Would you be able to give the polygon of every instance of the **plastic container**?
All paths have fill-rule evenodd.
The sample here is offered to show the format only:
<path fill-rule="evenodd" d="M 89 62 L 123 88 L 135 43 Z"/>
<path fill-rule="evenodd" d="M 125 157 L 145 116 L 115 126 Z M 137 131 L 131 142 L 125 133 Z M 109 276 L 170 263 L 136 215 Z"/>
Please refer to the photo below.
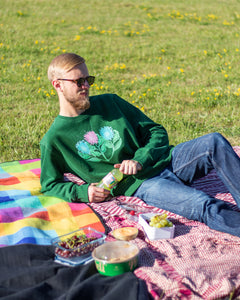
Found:
<path fill-rule="evenodd" d="M 120 182 L 123 178 L 123 173 L 118 170 L 120 169 L 115 168 L 105 176 L 97 185 L 98 187 L 102 187 L 107 190 L 111 190 L 114 186 L 116 186 L 118 182 Z"/>
<path fill-rule="evenodd" d="M 116 228 L 113 232 L 112 230 L 112 234 L 116 239 L 121 240 L 127 241 L 132 240 L 136 238 L 138 234 L 138 229 L 134 227 L 122 227 L 117 229 Z"/>
<path fill-rule="evenodd" d="M 147 213 L 145 214 L 140 214 L 139 217 L 139 223 L 143 228 L 146 234 L 150 241 L 151 240 L 166 239 L 170 239 L 174 237 L 175 226 L 174 225 L 171 227 L 166 227 L 156 228 L 149 225 L 149 222 L 152 216 L 156 215 L 156 213 Z"/>
<path fill-rule="evenodd" d="M 94 249 L 100 245 L 104 243 L 106 236 L 105 234 L 98 231 L 89 227 L 85 227 L 58 237 L 52 240 L 52 244 L 55 248 L 55 260 L 61 263 L 71 265 L 77 265 L 82 264 L 93 258 L 92 257 L 91 254 Z M 77 244 L 77 241 L 84 241 L 84 244 L 80 245 Z"/>
<path fill-rule="evenodd" d="M 114 276 L 122 274 L 130 271 L 134 271 L 137 266 L 138 262 L 138 258 L 139 250 L 137 246 L 129 242 L 125 241 L 115 241 L 113 242 L 108 242 L 94 249 L 92 255 L 94 259 L 96 267 L 99 273 L 106 276 Z"/>

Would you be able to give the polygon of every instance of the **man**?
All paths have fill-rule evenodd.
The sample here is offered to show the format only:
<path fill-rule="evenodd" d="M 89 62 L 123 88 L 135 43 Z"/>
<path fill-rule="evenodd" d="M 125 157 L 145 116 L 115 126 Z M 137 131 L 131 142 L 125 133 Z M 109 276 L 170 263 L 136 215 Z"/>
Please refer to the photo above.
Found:
<path fill-rule="evenodd" d="M 212 197 L 189 186 L 196 179 L 204 176 L 214 169 L 233 196 L 239 208 L 240 206 L 240 160 L 226 139 L 218 133 L 209 134 L 194 140 L 183 143 L 174 147 L 169 145 L 167 132 L 162 126 L 152 121 L 138 109 L 116 95 L 108 94 L 89 97 L 89 89 L 94 81 L 94 77 L 90 76 L 84 59 L 74 53 L 67 53 L 57 56 L 51 63 L 48 70 L 48 77 L 57 92 L 60 105 L 60 112 L 49 130 L 41 141 L 41 155 L 42 171 L 41 175 L 42 193 L 63 198 L 67 201 L 80 202 L 103 202 L 111 193 L 95 185 L 110 171 L 114 168 L 118 168 L 124 174 L 124 178 L 111 192 L 112 196 L 120 195 L 135 196 L 140 198 L 149 204 L 204 223 L 213 229 L 232 234 L 240 237 L 240 213 L 231 209 L 225 202 Z M 87 183 L 80 186 L 71 182 L 64 182 L 64 173 L 71 173 L 83 179 Z"/>

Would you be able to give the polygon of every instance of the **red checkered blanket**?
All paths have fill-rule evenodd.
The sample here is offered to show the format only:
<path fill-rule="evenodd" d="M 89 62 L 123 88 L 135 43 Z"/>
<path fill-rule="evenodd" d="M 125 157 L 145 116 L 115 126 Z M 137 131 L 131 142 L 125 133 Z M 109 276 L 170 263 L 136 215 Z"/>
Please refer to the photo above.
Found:
<path fill-rule="evenodd" d="M 147 205 L 138 198 L 130 197 L 118 197 L 111 201 L 99 204 L 91 204 L 92 208 L 100 214 L 111 231 L 112 230 L 122 226 L 136 226 L 139 230 L 139 235 L 133 242 L 141 249 L 139 259 L 139 266 L 134 272 L 136 276 L 146 281 L 149 291 L 154 299 L 218 299 L 226 297 L 233 299 L 240 295 L 240 238 L 216 231 L 212 230 L 204 224 L 184 218 L 178 215 L 153 207 Z M 138 207 L 140 211 L 161 213 L 166 212 L 171 220 L 175 225 L 175 234 L 173 239 L 170 239 L 150 241 L 145 235 L 140 225 L 133 220 L 129 219 L 129 213 L 118 204 L 127 204 L 135 208 Z M 207 176 L 195 182 L 194 187 L 202 190 L 218 198 L 231 203 L 234 209 L 238 209 L 233 199 L 219 179 L 214 171 Z M 240 147 L 234 147 L 236 152 L 240 157 Z M 108 239 L 113 239 L 110 232 Z"/>

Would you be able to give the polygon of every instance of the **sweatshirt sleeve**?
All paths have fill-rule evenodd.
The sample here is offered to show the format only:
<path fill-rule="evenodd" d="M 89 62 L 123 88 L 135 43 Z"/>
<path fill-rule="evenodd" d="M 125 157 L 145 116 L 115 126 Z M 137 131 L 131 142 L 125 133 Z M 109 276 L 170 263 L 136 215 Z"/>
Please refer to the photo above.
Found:
<path fill-rule="evenodd" d="M 133 159 L 139 162 L 143 167 L 152 166 L 157 162 L 165 159 L 169 154 L 169 142 L 167 133 L 164 127 L 158 124 L 153 123 L 155 122 L 140 121 L 138 130 L 139 130 L 141 136 L 142 146 L 135 153 Z"/>
<path fill-rule="evenodd" d="M 64 170 L 63 166 L 64 162 L 60 154 L 55 150 L 51 148 L 46 147 L 45 145 L 41 144 L 41 175 L 40 179 L 41 187 L 41 192 L 47 195 L 61 198 L 69 202 L 88 202 L 88 188 L 89 184 L 78 185 L 72 182 L 64 182 Z"/>
<path fill-rule="evenodd" d="M 119 98 L 122 108 L 121 108 L 123 113 L 127 118 L 133 127 L 139 142 L 140 146 L 136 151 L 134 155 L 133 159 L 139 162 L 144 168 L 152 166 L 158 163 L 163 162 L 163 167 L 167 166 L 166 165 L 166 159 L 169 163 L 170 151 L 173 146 L 170 146 L 167 132 L 163 126 L 154 122 L 149 118 L 139 109 L 120 98 Z"/>

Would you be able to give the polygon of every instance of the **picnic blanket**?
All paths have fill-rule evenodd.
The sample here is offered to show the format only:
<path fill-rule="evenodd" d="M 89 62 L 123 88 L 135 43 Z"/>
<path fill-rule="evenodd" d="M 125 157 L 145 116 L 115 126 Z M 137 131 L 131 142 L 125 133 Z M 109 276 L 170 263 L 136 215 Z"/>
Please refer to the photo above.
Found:
<path fill-rule="evenodd" d="M 213 230 L 204 224 L 196 221 L 189 220 L 173 213 L 149 206 L 138 198 L 121 196 L 109 202 L 91 205 L 98 213 L 102 215 L 107 226 L 113 229 L 123 226 L 134 226 L 139 228 L 139 235 L 133 242 L 141 249 L 139 259 L 139 267 L 133 272 L 137 277 L 145 280 L 147 284 L 149 292 L 155 300 L 184 299 L 194 300 L 203 299 L 211 300 L 212 299 L 240 299 L 240 238 L 224 233 Z M 144 233 L 142 227 L 132 219 L 127 210 L 123 209 L 125 203 L 134 209 L 138 208 L 139 212 L 144 212 L 167 213 L 169 219 L 175 224 L 175 234 L 173 239 L 169 239 L 150 241 Z M 213 196 L 229 203 L 233 209 L 240 211 L 237 207 L 235 202 L 218 177 L 214 170 L 207 176 L 194 182 L 193 186 Z M 240 156 L 240 147 L 234 147 L 235 152 Z"/>
<path fill-rule="evenodd" d="M 98 231 L 105 232 L 105 228 L 99 217 L 86 203 L 69 203 L 61 199 L 49 196 L 45 196 L 40 193 L 40 159 L 29 160 L 8 162 L 0 164 L 0 246 L 15 245 L 17 244 L 28 243 L 44 245 L 49 245 L 54 237 L 76 230 L 82 227 L 90 226 Z"/>
<path fill-rule="evenodd" d="M 210 229 L 205 224 L 187 219 L 167 211 L 147 205 L 139 198 L 121 196 L 103 203 L 84 205 L 90 207 L 100 215 L 108 231 L 107 241 L 114 240 L 110 231 L 123 226 L 135 226 L 140 230 L 136 239 L 132 241 L 140 248 L 139 262 L 138 267 L 134 272 L 135 276 L 140 280 L 145 281 L 149 293 L 154 300 L 165 299 L 185 299 L 189 300 L 206 299 L 237 299 L 240 295 L 240 238 Z M 173 239 L 169 239 L 150 241 L 145 234 L 139 223 L 130 215 L 124 204 L 140 212 L 168 213 L 168 218 L 175 224 L 175 234 Z M 9 204 L 4 198 L 10 197 L 11 201 L 17 201 L 15 194 L 17 189 L 28 195 L 27 199 L 34 197 L 40 198 L 43 204 L 45 197 L 39 193 L 39 160 L 35 161 L 14 162 L 18 165 L 30 164 L 30 168 L 26 165 L 25 171 L 20 172 L 27 173 L 36 183 L 32 185 L 31 196 L 27 194 L 28 188 L 28 183 L 15 183 L 14 189 L 10 188 L 11 184 L 7 185 L 2 190 L 3 194 L 3 205 L 2 210 L 7 209 Z M 238 210 L 234 200 L 213 170 L 209 175 L 195 182 L 193 186 L 206 192 L 213 196 L 228 202 L 234 209 Z M 10 174 L 8 182 L 11 183 L 10 177 L 16 177 L 17 169 L 13 167 L 11 172 L 6 169 L 8 163 L 0 164 L 1 172 Z M 79 184 L 83 184 L 82 180 L 68 173 L 67 178 Z M 5 227 L 10 224 L 4 221 L 0 226 L 1 232 L 9 235 Z M 30 215 L 27 208 L 22 214 L 26 220 Z M 240 157 L 240 147 L 234 147 L 236 152 Z M 3 218 L 10 217 L 12 213 L 7 213 Z M 34 170 L 30 176 L 29 169 Z M 28 222 L 29 227 L 34 220 Z M 19 214 L 13 212 L 14 217 Z M 69 208 L 72 204 L 66 203 Z M 61 224 L 59 218 L 57 223 Z M 62 206 L 62 201 L 58 200 Z M 56 229 L 60 230 L 58 225 Z"/>

